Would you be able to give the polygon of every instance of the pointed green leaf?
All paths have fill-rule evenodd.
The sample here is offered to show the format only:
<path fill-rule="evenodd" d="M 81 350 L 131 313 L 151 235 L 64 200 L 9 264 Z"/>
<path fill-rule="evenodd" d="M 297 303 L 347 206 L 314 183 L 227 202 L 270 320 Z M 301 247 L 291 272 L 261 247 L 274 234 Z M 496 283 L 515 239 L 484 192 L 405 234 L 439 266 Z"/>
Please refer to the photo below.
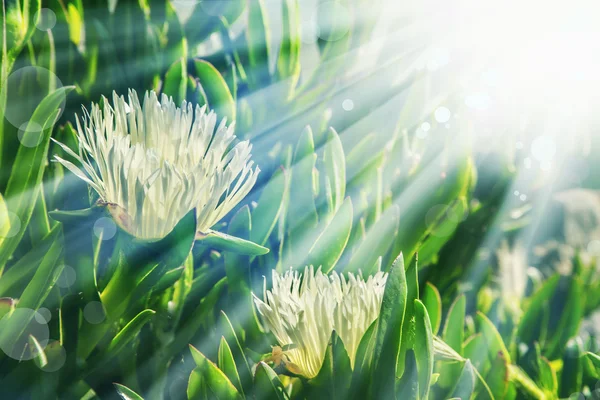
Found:
<path fill-rule="evenodd" d="M 268 253 L 269 249 L 250 241 L 231 236 L 217 231 L 210 231 L 205 234 L 198 234 L 196 238 L 197 244 L 198 244 L 224 251 L 229 251 L 245 255 L 263 255 Z"/>
<path fill-rule="evenodd" d="M 119 353 L 125 346 L 136 338 L 143 326 L 149 322 L 156 313 L 154 310 L 148 309 L 142 311 L 131 320 L 127 324 L 111 341 L 106 351 L 106 357 L 113 357 Z"/>
<path fill-rule="evenodd" d="M 162 93 L 170 97 L 172 97 L 175 104 L 179 106 L 186 98 L 187 86 L 188 80 L 186 62 L 184 59 L 180 59 L 172 64 L 167 71 L 163 82 Z"/>
<path fill-rule="evenodd" d="M 243 394 L 242 384 L 239 376 L 234 358 L 230 348 L 227 342 L 222 335 L 221 339 L 218 352 L 218 366 L 229 379 L 237 389 L 239 393 Z"/>
<path fill-rule="evenodd" d="M 260 361 L 256 367 L 255 376 L 255 397 L 258 399 L 272 399 L 285 400 L 289 398 L 281 381 L 275 372 L 264 362 Z"/>
<path fill-rule="evenodd" d="M 208 107 L 216 112 L 220 119 L 226 116 L 228 123 L 234 122 L 236 118 L 236 108 L 235 103 L 227 85 L 223 77 L 215 67 L 211 63 L 199 59 L 195 59 L 194 64 L 197 76 L 208 101 Z"/>
<path fill-rule="evenodd" d="M 424 304 L 417 299 L 414 300 L 415 318 L 416 332 L 414 350 L 417 364 L 420 393 L 420 398 L 424 399 L 428 398 L 430 384 L 433 371 L 434 356 L 433 351 L 433 335 L 429 316 Z"/>
<path fill-rule="evenodd" d="M 358 399 L 365 398 L 368 394 L 368 388 L 369 378 L 372 373 L 371 369 L 372 365 L 372 360 L 378 321 L 376 319 L 369 327 L 361 339 L 353 363 L 353 368 L 351 388 L 350 393 L 353 397 Z"/>
<path fill-rule="evenodd" d="M 322 365 L 317 376 L 313 378 L 310 382 L 318 395 L 333 399 L 343 399 L 347 397 L 351 382 L 350 377 L 352 373 L 351 362 L 347 352 L 343 343 L 335 331 L 333 331 L 330 338 Z"/>
<path fill-rule="evenodd" d="M 450 308 L 447 315 L 442 337 L 447 344 L 451 346 L 454 350 L 460 354 L 462 354 L 462 347 L 464 339 L 464 323 L 466 315 L 466 296 L 461 295 L 455 299 Z"/>
<path fill-rule="evenodd" d="M 346 167 L 343 147 L 338 134 L 332 127 L 328 132 L 327 142 L 324 146 L 324 156 L 325 172 L 331 186 L 332 192 L 333 210 L 337 210 L 341 205 L 344 199 L 346 188 Z"/>
<path fill-rule="evenodd" d="M 250 64 L 247 72 L 251 82 L 254 87 L 258 88 L 269 82 L 269 66 L 271 42 L 271 33 L 268 20 L 268 12 L 265 4 L 265 0 L 247 0 L 247 7 L 248 19 L 246 33 L 246 37 L 248 49 L 248 57 Z"/>
<path fill-rule="evenodd" d="M 373 397 L 389 396 L 394 390 L 396 375 L 396 367 L 402 336 L 402 329 L 406 307 L 407 287 L 403 257 L 401 253 L 392 266 L 387 279 L 381 306 L 374 353 L 374 372 L 371 378 L 371 392 Z"/>
<path fill-rule="evenodd" d="M 399 219 L 399 208 L 395 205 L 388 209 L 374 225 L 369 230 L 348 264 L 347 264 L 343 272 L 349 272 L 358 273 L 359 269 L 366 275 L 370 275 L 376 272 L 370 267 L 374 266 L 378 257 L 386 255 L 391 246 L 394 241 L 394 236 L 398 227 Z"/>
<path fill-rule="evenodd" d="M 428 282 L 427 282 L 424 289 L 423 297 L 422 301 L 426 308 L 431 322 L 432 330 L 433 334 L 437 334 L 440 326 L 441 325 L 442 307 L 441 297 L 438 290 L 435 286 Z"/>
<path fill-rule="evenodd" d="M 289 181 L 288 173 L 283 169 L 276 171 L 264 188 L 258 201 L 258 205 L 252 212 L 253 227 L 250 236 L 251 241 L 260 245 L 265 245 L 276 223 L 283 208 L 283 202 L 285 193 L 288 187 Z"/>
<path fill-rule="evenodd" d="M 452 393 L 452 397 L 463 399 L 470 399 L 474 391 L 475 379 L 475 374 L 471 363 L 468 359 L 464 365 L 460 376 L 456 384 Z"/>
<path fill-rule="evenodd" d="M 124 400 L 144 400 L 142 397 L 132 390 L 125 386 L 117 383 L 112 384 L 114 385 L 120 397 Z"/>
<path fill-rule="evenodd" d="M 351 232 L 353 220 L 353 212 L 351 200 L 348 196 L 344 202 L 328 225 L 318 237 L 309 252 L 306 265 L 313 265 L 317 267 L 321 266 L 324 273 L 329 273 L 335 266 L 342 254 L 348 241 Z"/>
<path fill-rule="evenodd" d="M 519 322 L 517 330 L 517 335 L 520 340 L 525 343 L 532 343 L 540 340 L 540 336 L 543 331 L 542 317 L 546 314 L 552 297 L 561 277 L 557 274 L 548 279 L 538 291 L 529 299 L 529 304 Z"/>
<path fill-rule="evenodd" d="M 5 193 L 3 195 L 9 212 L 16 214 L 22 226 L 16 234 L 4 239 L 0 247 L 0 271 L 8 259 L 12 255 L 24 233 L 32 215 L 36 199 L 40 189 L 40 184 L 44 173 L 49 145 L 50 136 L 57 117 L 59 108 L 64 102 L 66 95 L 75 87 L 69 86 L 60 88 L 51 93 L 44 98 L 33 113 L 25 132 L 32 135 L 41 135 L 42 139 L 36 147 L 19 146 Z M 41 132 L 32 128 L 35 124 L 43 128 Z"/>
<path fill-rule="evenodd" d="M 242 398 L 240 394 L 225 374 L 211 361 L 207 358 L 197 349 L 190 345 L 190 349 L 194 360 L 198 368 L 197 369 L 205 383 L 207 389 L 218 399 L 237 399 Z M 188 396 L 189 394 L 189 387 L 188 389 Z"/>

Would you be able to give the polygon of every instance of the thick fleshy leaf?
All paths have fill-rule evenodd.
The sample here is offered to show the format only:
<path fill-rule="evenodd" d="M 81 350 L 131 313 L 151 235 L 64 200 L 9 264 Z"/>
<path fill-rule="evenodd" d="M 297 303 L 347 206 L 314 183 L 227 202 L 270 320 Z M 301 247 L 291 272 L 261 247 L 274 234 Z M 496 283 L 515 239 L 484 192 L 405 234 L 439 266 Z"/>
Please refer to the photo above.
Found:
<path fill-rule="evenodd" d="M 401 343 L 404 318 L 406 308 L 407 288 L 403 256 L 401 253 L 392 266 L 387 279 L 378 320 L 378 326 L 374 351 L 373 355 L 374 363 L 373 373 L 371 377 L 371 397 L 378 398 L 388 397 L 394 391 L 396 375 L 396 365 Z"/>
<path fill-rule="evenodd" d="M 247 0 L 247 4 L 248 22 L 246 32 L 246 37 L 248 49 L 248 57 L 250 64 L 247 71 L 250 81 L 255 88 L 259 88 L 269 82 L 269 66 L 271 42 L 271 33 L 267 16 L 268 16 L 265 0 Z"/>
<path fill-rule="evenodd" d="M 228 86 L 223 77 L 215 67 L 210 63 L 204 60 L 196 59 L 194 61 L 195 71 L 199 79 L 199 81 L 207 100 L 209 108 L 217 113 L 219 119 L 226 117 L 228 122 L 231 123 L 236 120 L 236 106 L 232 95 L 229 90 Z"/>
<path fill-rule="evenodd" d="M 352 371 L 350 359 L 343 343 L 335 331 L 331 335 L 321 368 L 317 376 L 310 381 L 311 386 L 315 391 L 315 397 L 321 397 L 322 396 L 333 399 L 343 399 L 347 397 L 351 382 L 350 378 Z"/>
<path fill-rule="evenodd" d="M 560 311 L 560 318 L 555 329 L 552 330 L 551 335 L 548 339 L 545 348 L 545 355 L 550 359 L 554 359 L 560 356 L 568 341 L 577 335 L 583 317 L 584 299 L 582 295 L 585 291 L 578 278 L 571 276 L 566 279 L 566 296 L 562 301 L 563 307 Z"/>
<path fill-rule="evenodd" d="M 285 400 L 289 398 L 281 381 L 275 372 L 265 363 L 261 361 L 256 367 L 255 376 L 255 398 L 260 399 L 272 399 Z"/>
<path fill-rule="evenodd" d="M 197 367 L 194 371 L 200 374 L 201 379 L 206 386 L 207 390 L 219 399 L 236 399 L 241 398 L 240 394 L 228 378 L 217 366 L 194 347 L 190 345 L 190 348 L 192 355 Z M 188 399 L 190 394 L 190 390 L 188 386 Z M 190 376 L 190 385 L 192 379 Z"/>
<path fill-rule="evenodd" d="M 43 260 L 49 252 L 51 248 L 57 240 L 61 240 L 60 227 L 55 226 L 50 232 L 36 247 L 31 249 L 28 253 L 23 256 L 5 272 L 0 280 L 0 297 L 15 296 L 21 296 L 26 286 L 31 282 L 32 278 Z"/>
<path fill-rule="evenodd" d="M 236 388 L 239 393 L 243 394 L 242 384 L 237 370 L 237 367 L 230 348 L 227 342 L 224 337 L 221 337 L 218 353 L 218 366 L 221 371 L 226 375 Z"/>
<path fill-rule="evenodd" d="M 120 397 L 124 400 L 144 400 L 142 397 L 132 390 L 125 386 L 117 383 L 114 383 L 115 388 L 117 391 Z"/>
<path fill-rule="evenodd" d="M 290 90 L 285 94 L 289 97 L 293 92 L 300 76 L 300 59 L 301 37 L 301 28 L 299 0 L 284 0 L 282 3 L 282 21 L 283 25 L 282 38 L 279 54 L 277 61 L 277 69 L 279 80 L 287 79 L 286 83 Z"/>
<path fill-rule="evenodd" d="M 555 291 L 560 279 L 560 275 L 554 275 L 546 281 L 540 289 L 533 295 L 529 301 L 529 305 L 519 322 L 517 333 L 518 338 L 525 343 L 532 343 L 539 340 L 545 328 L 543 323 L 544 319 L 544 315 L 548 312 L 548 305 Z"/>
<path fill-rule="evenodd" d="M 264 188 L 258 201 L 258 205 L 252 212 L 252 217 L 253 225 L 250 234 L 251 241 L 262 246 L 266 243 L 273 230 L 283 208 L 283 202 L 285 194 L 288 189 L 289 181 L 289 174 L 283 168 L 274 173 L 274 174 Z"/>
<path fill-rule="evenodd" d="M 7 208 L 4 200 L 1 193 L 0 196 L 0 248 L 2 248 L 2 244 L 5 238 L 8 234 L 11 228 L 11 225 Z"/>
<path fill-rule="evenodd" d="M 142 311 L 126 324 L 112 340 L 109 345 L 106 351 L 107 357 L 113 357 L 119 353 L 126 345 L 134 340 L 144 325 L 150 321 L 156 313 L 154 310 L 148 309 Z"/>
<path fill-rule="evenodd" d="M 263 255 L 268 253 L 269 249 L 250 241 L 242 239 L 219 232 L 215 231 L 211 231 L 205 234 L 198 234 L 196 237 L 196 243 L 202 245 L 220 250 L 229 251 L 245 255 Z"/>
<path fill-rule="evenodd" d="M 452 397 L 463 399 L 470 399 L 474 391 L 475 379 L 475 374 L 471 363 L 468 359 L 464 365 L 460 376 L 456 384 L 452 393 Z"/>
<path fill-rule="evenodd" d="M 60 230 L 55 228 L 51 233 L 52 236 L 48 238 L 51 242 L 50 247 L 37 266 L 35 273 L 21 295 L 16 308 L 26 308 L 38 310 L 42 305 L 57 281 L 64 266 L 58 262 L 63 251 L 63 242 L 60 234 Z"/>
<path fill-rule="evenodd" d="M 289 194 L 290 198 L 287 215 L 288 230 L 294 232 L 300 232 L 292 237 L 292 245 L 296 247 L 295 251 L 300 251 L 295 239 L 304 233 L 311 232 L 317 225 L 318 219 L 314 197 L 314 172 L 316 160 L 316 154 L 314 154 L 314 143 L 312 131 L 310 127 L 306 127 L 301 136 L 296 146 L 291 169 L 291 173 L 290 190 Z"/>
<path fill-rule="evenodd" d="M 233 347 L 230 349 L 237 366 L 238 366 L 238 371 L 242 385 L 246 387 L 252 384 L 252 372 L 244 351 L 233 326 L 227 315 L 222 310 L 221 314 L 224 321 L 225 334 L 225 338 L 228 343 L 232 343 Z"/>
<path fill-rule="evenodd" d="M 333 128 L 329 129 L 327 138 L 327 142 L 324 146 L 324 152 L 323 159 L 325 167 L 325 173 L 331 187 L 332 194 L 333 210 L 337 210 L 341 206 L 344 199 L 346 188 L 346 167 L 343 147 L 338 134 Z"/>
<path fill-rule="evenodd" d="M 344 251 L 351 232 L 353 219 L 353 210 L 351 200 L 348 196 L 331 221 L 316 240 L 309 252 L 306 265 L 312 265 L 316 267 L 321 267 L 324 273 L 330 272 L 335 266 Z"/>
<path fill-rule="evenodd" d="M 560 398 L 567 398 L 573 393 L 579 392 L 583 386 L 583 365 L 581 361 L 583 354 L 583 346 L 580 339 L 578 338 L 569 342 L 564 350 L 564 353 L 562 358 L 563 366 L 560 381 L 560 386 L 559 394 Z"/>
<path fill-rule="evenodd" d="M 162 93 L 163 93 L 173 98 L 175 104 L 180 105 L 186 98 L 188 80 L 186 62 L 184 59 L 180 59 L 171 65 L 167 71 L 163 82 Z"/>
<path fill-rule="evenodd" d="M 589 352 L 587 352 L 586 355 L 587 357 L 596 369 L 598 372 L 599 375 L 600 373 L 600 356 L 596 354 Z"/>
<path fill-rule="evenodd" d="M 44 173 L 50 137 L 59 109 L 63 103 L 66 96 L 75 87 L 70 86 L 57 89 L 44 98 L 33 114 L 25 131 L 27 134 L 43 136 L 36 147 L 19 146 L 15 160 L 13 164 L 7 188 L 3 195 L 9 212 L 15 213 L 21 224 L 21 228 L 16 234 L 4 239 L 0 246 L 0 271 L 16 248 L 23 235 L 32 215 L 36 199 L 41 187 L 40 184 Z M 32 129 L 35 125 L 43 127 L 42 132 Z"/>
<path fill-rule="evenodd" d="M 431 382 L 431 378 L 433 371 L 434 358 L 433 349 L 433 337 L 432 328 L 430 323 L 430 319 L 424 304 L 418 300 L 414 300 L 415 320 L 415 338 L 414 349 L 418 373 L 420 398 L 427 399 Z"/>
<path fill-rule="evenodd" d="M 447 315 L 442 337 L 447 344 L 451 346 L 454 350 L 460 354 L 462 354 L 462 347 L 464 339 L 464 323 L 466 315 L 466 297 L 463 294 L 455 299 L 450 308 Z"/>
<path fill-rule="evenodd" d="M 360 270 L 366 275 L 370 275 L 376 272 L 372 268 L 379 257 L 386 255 L 394 240 L 395 233 L 398 228 L 399 216 L 399 209 L 395 206 L 391 206 L 369 230 L 348 264 L 347 264 L 343 272 L 351 272 L 356 273 Z M 399 255 L 398 259 L 402 258 Z"/>
<path fill-rule="evenodd" d="M 438 290 L 435 286 L 428 282 L 427 282 L 424 289 L 422 299 L 423 303 L 427 310 L 428 314 L 430 318 L 432 329 L 433 334 L 437 334 L 440 326 L 441 325 L 442 307 L 441 297 Z"/>
<path fill-rule="evenodd" d="M 378 321 L 376 319 L 369 327 L 361 339 L 355 357 L 350 394 L 353 398 L 360 399 L 365 398 L 368 394 L 368 385 L 371 374 L 372 360 Z"/>
<path fill-rule="evenodd" d="M 407 286 L 406 307 L 402 329 L 403 329 L 400 350 L 397 361 L 396 376 L 402 377 L 404 373 L 404 368 L 407 363 L 405 357 L 409 349 L 413 349 L 415 344 L 416 329 L 415 324 L 415 312 L 414 308 L 415 302 L 419 297 L 418 272 L 418 256 L 416 253 L 408 268 L 405 273 L 406 277 Z"/>

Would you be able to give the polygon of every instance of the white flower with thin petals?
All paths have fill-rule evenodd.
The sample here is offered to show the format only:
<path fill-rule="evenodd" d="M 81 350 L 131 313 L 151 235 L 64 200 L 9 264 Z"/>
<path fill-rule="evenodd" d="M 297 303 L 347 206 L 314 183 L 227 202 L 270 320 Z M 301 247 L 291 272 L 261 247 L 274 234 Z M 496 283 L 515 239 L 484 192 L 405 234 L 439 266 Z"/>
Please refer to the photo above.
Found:
<path fill-rule="evenodd" d="M 273 270 L 273 286 L 271 290 L 264 290 L 264 301 L 254 296 L 254 301 L 267 329 L 273 333 L 280 345 L 289 347 L 285 354 L 290 363 L 294 364 L 294 370 L 308 378 L 315 377 L 320 370 L 331 334 L 335 330 L 341 339 L 348 353 L 353 368 L 357 349 L 361 339 L 368 328 L 379 315 L 387 274 L 379 272 L 365 280 L 361 275 L 356 276 L 351 273 L 346 277 L 335 272 L 329 275 L 323 274 L 320 269 L 315 272 L 312 266 L 306 268 L 303 275 L 290 270 L 282 275 Z"/>
<path fill-rule="evenodd" d="M 234 124 L 227 126 L 224 118 L 217 127 L 217 114 L 202 107 L 185 102 L 179 107 L 164 93 L 159 100 L 155 92 L 147 92 L 141 105 L 135 90 L 129 90 L 128 101 L 114 92 L 112 106 L 104 97 L 103 108 L 93 103 L 90 112 L 85 109 L 82 123 L 77 117 L 78 154 L 61 143 L 57 143 L 80 163 L 80 167 L 56 155 L 55 159 L 94 189 L 102 202 L 115 205 L 125 213 L 125 226 L 135 236 L 146 239 L 163 238 L 192 208 L 197 210 L 197 232 L 205 233 L 247 195 L 255 183 L 259 172 L 251 160 L 251 146 L 247 140 L 235 143 Z"/>

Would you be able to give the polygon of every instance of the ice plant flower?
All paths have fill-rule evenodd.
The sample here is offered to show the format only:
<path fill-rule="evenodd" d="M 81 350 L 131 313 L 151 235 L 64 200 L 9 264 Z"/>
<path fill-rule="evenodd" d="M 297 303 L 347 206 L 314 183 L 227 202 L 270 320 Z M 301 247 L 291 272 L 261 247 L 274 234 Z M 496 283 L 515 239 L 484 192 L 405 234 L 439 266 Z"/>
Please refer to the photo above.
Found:
<path fill-rule="evenodd" d="M 334 329 L 341 339 L 347 351 L 353 368 L 357 349 L 361 339 L 372 322 L 378 317 L 383 297 L 387 274 L 379 272 L 365 280 L 362 276 L 350 273 L 346 276 L 334 272 L 329 275 L 322 273 L 319 268 L 316 272 L 312 266 L 306 268 L 302 275 L 291 270 L 281 275 L 277 271 L 273 271 L 272 290 L 264 290 L 264 301 L 254 296 L 256 307 L 267 329 L 272 332 L 285 352 L 287 360 L 291 366 L 290 370 L 309 378 L 315 377 L 320 370 L 331 335 Z"/>
<path fill-rule="evenodd" d="M 55 155 L 55 159 L 94 189 L 98 194 L 101 202 L 115 205 L 126 217 L 118 219 L 131 234 L 144 239 L 163 238 L 190 210 L 197 208 L 197 233 L 205 233 L 247 195 L 255 183 L 259 172 L 251 160 L 251 146 L 248 141 L 236 141 L 233 123 L 227 126 L 225 118 L 217 125 L 217 115 L 206 108 L 185 102 L 179 107 L 164 93 L 159 99 L 155 92 L 146 92 L 141 105 L 135 90 L 129 90 L 128 101 L 113 92 L 112 106 L 104 97 L 102 109 L 98 104 L 92 104 L 90 113 L 84 108 L 83 122 L 77 117 L 76 123 L 79 145 L 78 154 L 59 142 L 63 150 L 79 162 L 80 166 Z"/>

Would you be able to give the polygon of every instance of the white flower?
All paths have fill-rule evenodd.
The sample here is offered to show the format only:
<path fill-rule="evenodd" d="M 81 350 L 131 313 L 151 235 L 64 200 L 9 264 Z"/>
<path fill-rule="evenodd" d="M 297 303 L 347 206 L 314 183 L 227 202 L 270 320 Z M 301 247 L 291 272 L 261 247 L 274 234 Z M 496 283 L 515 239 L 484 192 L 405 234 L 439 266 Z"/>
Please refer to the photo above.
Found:
<path fill-rule="evenodd" d="M 104 98 L 102 110 L 98 104 L 92 104 L 91 113 L 84 109 L 83 124 L 77 117 L 78 155 L 63 144 L 58 143 L 67 153 L 79 161 L 81 168 L 59 157 L 54 158 L 97 191 L 102 202 L 116 205 L 125 212 L 128 229 L 135 236 L 146 239 L 161 238 L 170 232 L 182 217 L 195 207 L 197 212 L 197 232 L 205 233 L 247 195 L 256 181 L 259 171 L 250 160 L 251 146 L 247 140 L 235 143 L 234 124 L 227 126 L 224 118 L 218 126 L 215 112 L 207 112 L 206 107 L 194 106 L 184 101 L 180 109 L 164 93 L 159 100 L 155 92 L 146 92 L 141 106 L 136 92 L 130 89 L 127 101 L 113 93 L 113 106 Z"/>
<path fill-rule="evenodd" d="M 282 275 L 273 270 L 273 286 L 270 291 L 264 290 L 264 302 L 254 296 L 256 306 L 266 326 L 275 336 L 281 346 L 292 345 L 285 353 L 289 360 L 302 375 L 311 378 L 317 375 L 321 367 L 332 331 L 335 330 L 343 342 L 351 361 L 352 369 L 360 340 L 370 325 L 379 315 L 387 274 L 379 272 L 365 280 L 360 276 L 349 273 L 347 278 L 334 272 L 330 275 L 323 274 L 320 269 L 315 273 L 312 266 L 306 268 L 303 275 L 291 270 Z"/>

